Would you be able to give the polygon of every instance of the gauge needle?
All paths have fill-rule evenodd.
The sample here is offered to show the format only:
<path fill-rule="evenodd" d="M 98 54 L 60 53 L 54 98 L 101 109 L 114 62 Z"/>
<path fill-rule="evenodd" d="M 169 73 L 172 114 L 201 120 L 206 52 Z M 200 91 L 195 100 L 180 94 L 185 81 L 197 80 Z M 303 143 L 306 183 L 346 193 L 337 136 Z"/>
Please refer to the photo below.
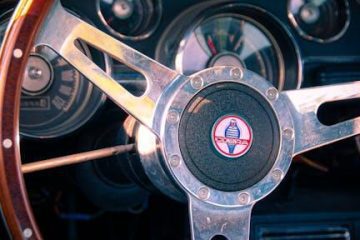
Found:
<path fill-rule="evenodd" d="M 242 43 L 244 39 L 243 37 L 244 36 L 240 37 L 234 46 L 234 47 L 233 49 L 236 53 L 237 51 L 241 46 Z"/>
<path fill-rule="evenodd" d="M 209 37 L 208 35 L 207 39 L 207 43 L 210 50 L 212 54 L 212 55 L 216 55 L 217 53 L 217 51 L 213 40 L 210 35 Z"/>

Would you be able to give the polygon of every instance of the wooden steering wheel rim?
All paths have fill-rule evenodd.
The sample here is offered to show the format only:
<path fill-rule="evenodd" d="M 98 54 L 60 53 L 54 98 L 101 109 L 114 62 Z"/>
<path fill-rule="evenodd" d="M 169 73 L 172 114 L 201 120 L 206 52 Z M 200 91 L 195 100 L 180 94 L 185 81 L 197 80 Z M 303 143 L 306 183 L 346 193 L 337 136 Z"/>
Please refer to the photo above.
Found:
<path fill-rule="evenodd" d="M 10 234 L 13 239 L 41 239 L 41 235 L 37 226 L 29 203 L 23 176 L 21 169 L 21 161 L 19 141 L 19 114 L 21 87 L 23 75 L 29 54 L 31 50 L 37 33 L 41 26 L 43 21 L 53 4 L 53 0 L 22 0 L 18 5 L 10 22 L 0 53 L 0 124 L 1 128 L 0 135 L 1 144 L 0 151 L 0 202 Z"/>

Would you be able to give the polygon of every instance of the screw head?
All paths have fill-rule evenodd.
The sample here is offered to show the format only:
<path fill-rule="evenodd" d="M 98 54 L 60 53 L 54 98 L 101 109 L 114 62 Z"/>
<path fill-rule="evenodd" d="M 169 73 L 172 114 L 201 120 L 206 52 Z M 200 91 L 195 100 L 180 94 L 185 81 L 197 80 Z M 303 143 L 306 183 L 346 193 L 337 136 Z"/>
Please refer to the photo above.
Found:
<path fill-rule="evenodd" d="M 239 68 L 233 68 L 230 73 L 232 78 L 235 79 L 242 79 L 243 75 L 243 71 Z"/>
<path fill-rule="evenodd" d="M 7 138 L 8 139 L 4 139 L 3 142 L 3 147 L 7 149 L 11 148 L 13 144 L 12 140 Z"/>
<path fill-rule="evenodd" d="M 279 97 L 279 93 L 277 89 L 273 87 L 269 88 L 266 92 L 266 95 L 268 99 L 272 101 L 277 99 Z"/>
<path fill-rule="evenodd" d="M 199 76 L 197 76 L 193 77 L 190 81 L 191 85 L 194 89 L 198 89 L 197 90 L 202 88 L 204 84 L 204 83 L 203 79 Z"/>
<path fill-rule="evenodd" d="M 285 128 L 283 131 L 283 133 L 284 137 L 285 137 L 290 140 L 292 140 L 294 137 L 294 130 L 291 128 Z"/>
<path fill-rule="evenodd" d="M 43 74 L 42 70 L 38 68 L 34 67 L 30 67 L 28 73 L 28 74 L 31 79 L 37 79 L 41 78 L 41 77 Z"/>
<path fill-rule="evenodd" d="M 170 110 L 167 117 L 168 122 L 174 124 L 178 122 L 179 120 L 179 114 L 178 112 L 174 110 Z"/>
<path fill-rule="evenodd" d="M 207 200 L 210 196 L 210 192 L 209 188 L 205 187 L 201 187 L 201 189 L 200 187 L 197 194 L 199 198 L 199 199 L 203 200 Z"/>
<path fill-rule="evenodd" d="M 33 235 L 33 233 L 31 229 L 29 228 L 27 228 L 23 230 L 23 234 L 24 238 L 28 239 L 29 238 Z"/>
<path fill-rule="evenodd" d="M 23 51 L 20 49 L 18 48 L 13 51 L 13 56 L 16 58 L 21 58 L 23 55 Z"/>
<path fill-rule="evenodd" d="M 180 156 L 176 155 L 172 155 L 169 160 L 170 165 L 173 167 L 177 167 L 179 166 L 181 161 Z"/>
<path fill-rule="evenodd" d="M 272 175 L 273 179 L 277 182 L 280 182 L 283 177 L 283 173 L 280 169 L 276 169 L 272 171 Z"/>
<path fill-rule="evenodd" d="M 250 201 L 250 195 L 248 193 L 244 192 L 242 194 L 241 192 L 238 196 L 238 200 L 241 205 L 245 205 L 249 203 Z"/>

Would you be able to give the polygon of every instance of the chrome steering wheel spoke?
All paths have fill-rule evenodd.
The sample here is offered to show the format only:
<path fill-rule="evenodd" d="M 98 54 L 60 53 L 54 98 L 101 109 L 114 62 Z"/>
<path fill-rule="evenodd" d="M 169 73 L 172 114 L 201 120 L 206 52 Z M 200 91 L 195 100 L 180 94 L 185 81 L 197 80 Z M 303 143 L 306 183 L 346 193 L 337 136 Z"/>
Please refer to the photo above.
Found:
<path fill-rule="evenodd" d="M 317 112 L 320 106 L 325 103 L 360 98 L 360 81 L 319 87 L 296 90 L 286 91 L 281 94 L 286 95 L 290 101 L 292 106 L 290 108 L 294 122 L 294 128 L 295 146 L 294 155 L 332 143 L 336 141 L 360 134 L 360 117 L 341 122 L 330 126 L 325 125 L 320 122 L 317 116 Z"/>
<path fill-rule="evenodd" d="M 322 125 L 317 116 L 317 111 L 320 105 L 326 102 L 360 98 L 360 82 L 289 91 L 279 93 L 270 83 L 259 76 L 245 69 L 230 67 L 216 67 L 204 70 L 189 77 L 184 76 L 149 58 L 78 18 L 64 9 L 58 1 L 53 7 L 45 22 L 43 29 L 39 33 L 36 44 L 49 46 L 85 76 L 119 106 L 154 132 L 158 137 L 160 149 L 154 142 L 155 150 L 148 148 L 145 154 L 159 153 L 164 159 L 153 157 L 147 161 L 145 171 L 156 170 L 148 173 L 149 179 L 156 178 L 153 182 L 155 186 L 175 180 L 188 198 L 192 238 L 208 240 L 220 236 L 233 240 L 242 240 L 249 239 L 251 211 L 255 203 L 266 196 L 277 187 L 288 170 L 293 156 L 308 150 L 360 133 L 360 117 L 330 126 Z M 76 40 L 81 40 L 144 75 L 147 81 L 147 89 L 142 97 L 134 96 L 81 52 L 75 45 Z M 222 122 L 223 128 L 218 131 L 222 134 L 225 127 L 229 128 L 231 122 L 242 125 L 242 131 L 249 134 L 241 141 L 236 141 L 235 145 L 244 145 L 261 149 L 265 146 L 272 146 L 261 151 L 248 152 L 252 157 L 238 155 L 234 161 L 228 161 L 232 155 L 230 150 L 221 155 L 234 142 L 234 136 L 223 136 L 216 132 L 219 120 L 219 115 L 230 122 Z M 202 149 L 203 153 L 209 150 L 206 164 L 202 165 L 203 156 L 197 155 L 191 146 L 200 143 L 204 146 L 219 145 L 215 137 L 215 131 L 219 139 L 225 139 L 227 148 L 214 151 L 210 148 Z M 246 182 L 245 184 L 228 188 L 218 184 L 218 175 L 226 176 L 233 168 L 229 165 L 237 162 L 247 162 L 235 171 L 244 171 L 233 179 L 222 181 L 230 184 Z M 223 102 L 215 109 L 222 109 L 233 106 L 228 112 L 212 115 L 212 109 L 205 107 L 216 102 Z M 216 169 L 221 173 L 210 171 L 205 177 L 194 168 L 189 168 L 193 165 L 199 164 L 205 169 Z M 249 124 L 239 116 L 233 114 L 229 118 L 229 113 L 243 114 L 245 108 L 252 108 L 244 118 L 248 118 Z M 208 126 L 203 132 L 198 129 L 188 129 L 188 125 L 198 125 Z M 244 180 L 241 177 L 254 168 L 260 169 Z M 201 111 L 204 116 L 211 117 L 199 120 L 193 117 Z M 208 95 L 221 93 L 216 100 L 206 99 Z M 246 101 L 233 94 L 234 90 L 245 96 Z M 254 107 L 245 106 L 237 107 L 241 101 Z M 214 131 L 213 135 L 200 135 Z M 253 142 L 252 134 L 257 134 Z M 200 189 L 208 189 L 203 194 Z M 51 158 L 47 163 L 53 165 Z M 261 118 L 263 124 L 257 124 Z M 266 166 L 266 171 L 259 174 Z M 250 177 L 252 182 L 247 182 Z"/>
<path fill-rule="evenodd" d="M 192 239 L 201 240 L 210 240 L 217 236 L 222 236 L 232 240 L 245 240 L 249 239 L 250 225 L 251 213 L 253 205 L 249 205 L 235 208 L 227 208 L 210 204 L 199 200 L 189 194 L 189 205 L 190 221 L 192 233 Z"/>
<path fill-rule="evenodd" d="M 146 126 L 152 129 L 152 123 L 154 115 L 156 103 L 165 88 L 176 79 L 184 77 L 178 73 L 166 67 L 108 35 L 70 13 L 65 10 L 58 1 L 53 7 L 47 18 L 43 27 L 38 36 L 36 43 L 37 46 L 44 45 L 50 47 L 67 61 L 85 76 L 119 106 Z M 147 89 L 144 95 L 137 97 L 130 93 L 110 76 L 79 50 L 74 44 L 76 40 L 81 40 L 121 62 L 142 74 L 147 79 Z"/>

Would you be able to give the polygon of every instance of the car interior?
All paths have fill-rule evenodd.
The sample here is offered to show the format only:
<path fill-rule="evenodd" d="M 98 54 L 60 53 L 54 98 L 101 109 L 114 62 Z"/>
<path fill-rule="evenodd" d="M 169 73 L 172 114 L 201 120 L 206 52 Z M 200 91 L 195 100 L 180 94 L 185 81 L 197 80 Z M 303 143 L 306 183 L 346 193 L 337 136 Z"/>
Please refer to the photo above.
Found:
<path fill-rule="evenodd" d="M 360 239 L 360 0 L 132 0 L 0 0 L 0 239 L 39 239 L 210 240 L 339 240 Z"/>

